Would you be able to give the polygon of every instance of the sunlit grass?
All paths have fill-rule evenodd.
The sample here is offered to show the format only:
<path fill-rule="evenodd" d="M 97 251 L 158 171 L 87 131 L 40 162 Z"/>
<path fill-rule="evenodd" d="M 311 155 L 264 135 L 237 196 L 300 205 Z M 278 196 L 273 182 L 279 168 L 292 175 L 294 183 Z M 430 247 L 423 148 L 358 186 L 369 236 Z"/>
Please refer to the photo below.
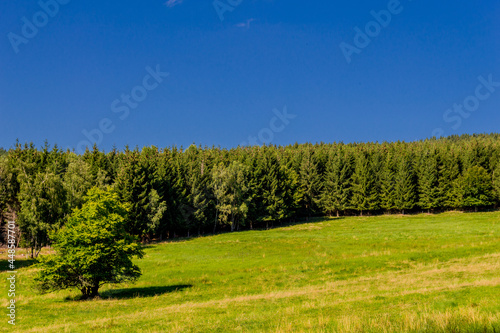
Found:
<path fill-rule="evenodd" d="M 283 332 L 500 332 L 500 213 L 463 214 L 454 212 L 437 215 L 359 217 L 340 219 L 319 219 L 309 223 L 265 231 L 248 231 L 153 245 L 146 250 L 146 257 L 138 262 L 144 274 L 135 285 L 108 286 L 101 291 L 102 299 L 90 301 L 74 301 L 77 290 L 41 295 L 32 290 L 31 279 L 35 271 L 30 267 L 20 268 L 17 300 L 19 305 L 16 330 L 26 332 L 87 332 L 92 330 L 114 332 L 240 332 L 254 331 Z M 6 290 L 6 274 L 2 273 L 1 289 Z M 12 331 L 5 318 L 2 327 L 5 331 Z M 7 305 L 6 291 L 3 304 Z"/>

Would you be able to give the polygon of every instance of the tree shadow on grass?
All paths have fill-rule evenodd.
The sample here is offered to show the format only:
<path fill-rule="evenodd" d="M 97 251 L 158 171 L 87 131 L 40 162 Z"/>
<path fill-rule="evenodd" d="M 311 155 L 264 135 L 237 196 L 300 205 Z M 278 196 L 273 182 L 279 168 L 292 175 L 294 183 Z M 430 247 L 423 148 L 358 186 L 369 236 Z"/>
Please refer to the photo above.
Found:
<path fill-rule="evenodd" d="M 101 299 L 126 299 L 142 297 L 151 297 L 179 291 L 192 287 L 192 285 L 173 285 L 171 286 L 158 286 L 138 288 L 118 289 L 111 290 L 107 290 L 99 294 Z"/>
<path fill-rule="evenodd" d="M 227 229 L 223 230 L 219 230 L 215 233 L 209 233 L 198 235 L 194 235 L 190 237 L 179 237 L 167 239 L 161 241 L 156 239 L 144 246 L 146 248 L 152 248 L 159 244 L 177 243 L 180 242 L 192 241 L 199 238 L 209 237 L 227 234 L 237 234 L 238 232 L 257 231 L 263 231 L 288 227 L 328 221 L 340 221 L 345 219 L 345 216 L 333 217 L 323 216 L 319 216 L 315 217 L 312 217 L 308 219 L 304 217 L 298 218 L 295 221 L 269 222 L 266 228 L 266 222 L 254 222 L 252 229 L 244 229 L 237 231 L 230 231 Z"/>
<path fill-rule="evenodd" d="M 0 272 L 16 270 L 21 268 L 28 267 L 37 263 L 36 259 L 32 259 L 18 260 L 16 259 L 13 265 L 14 265 L 14 269 L 11 269 L 10 264 L 8 260 L 0 260 Z"/>

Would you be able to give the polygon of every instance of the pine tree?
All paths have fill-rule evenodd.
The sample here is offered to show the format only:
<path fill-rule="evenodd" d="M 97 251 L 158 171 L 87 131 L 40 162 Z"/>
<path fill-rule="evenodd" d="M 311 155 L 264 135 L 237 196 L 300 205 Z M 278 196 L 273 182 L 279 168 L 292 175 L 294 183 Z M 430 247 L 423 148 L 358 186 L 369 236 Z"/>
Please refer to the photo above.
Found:
<path fill-rule="evenodd" d="M 391 151 L 386 156 L 385 162 L 382 167 L 380 171 L 380 194 L 381 208 L 390 211 L 396 208 L 395 199 L 395 174 L 396 166 L 395 159 Z"/>
<path fill-rule="evenodd" d="M 131 205 L 126 224 L 127 232 L 133 235 L 143 237 L 147 235 L 148 231 L 148 214 L 147 207 L 149 199 L 149 187 L 148 180 L 146 176 L 147 172 L 140 163 L 140 155 L 138 151 L 134 150 L 135 151 L 126 153 L 119 170 L 115 185 L 115 189 L 123 202 L 127 202 Z"/>
<path fill-rule="evenodd" d="M 404 214 L 406 210 L 410 210 L 414 208 L 416 204 L 417 195 L 416 191 L 414 171 L 413 169 L 412 158 L 408 156 L 401 157 L 395 174 L 394 193 L 394 198 L 395 208 L 399 210 Z"/>
<path fill-rule="evenodd" d="M 107 175 L 109 170 L 112 174 L 111 166 L 108 159 L 105 154 L 98 149 L 97 145 L 94 145 L 92 151 L 87 150 L 83 156 L 84 162 L 88 165 L 90 173 L 92 177 L 92 183 L 98 186 L 103 182 L 108 185 L 108 184 L 112 184 L 112 179 Z"/>
<path fill-rule="evenodd" d="M 439 168 L 438 157 L 436 156 L 435 151 L 425 153 L 421 158 L 418 170 L 418 177 L 419 199 L 418 205 L 423 209 L 430 211 L 436 209 L 441 206 L 441 195 L 439 185 Z"/>
<path fill-rule="evenodd" d="M 441 162 L 439 166 L 439 191 L 442 195 L 442 204 L 443 208 L 456 208 L 461 205 L 457 205 L 457 180 L 460 175 L 460 168 L 461 166 L 459 160 L 456 156 L 455 152 L 448 149 L 440 152 L 441 158 Z"/>
<path fill-rule="evenodd" d="M 327 163 L 325 174 L 323 181 L 323 185 L 322 190 L 320 196 L 320 206 L 324 212 L 331 216 L 334 211 L 336 212 L 337 216 L 339 216 L 339 208 L 337 205 L 336 197 L 338 194 L 336 193 L 339 180 L 339 175 L 340 163 L 339 158 L 335 155 L 331 155 Z"/>
<path fill-rule="evenodd" d="M 330 215 L 335 212 L 338 217 L 340 211 L 344 211 L 349 208 L 351 193 L 352 157 L 343 151 L 339 151 L 338 153 L 330 155 L 326 168 L 325 176 L 323 182 L 323 187 L 320 198 L 321 205 L 324 211 Z"/>
<path fill-rule="evenodd" d="M 248 185 L 248 195 L 249 199 L 248 208 L 247 218 L 249 223 L 249 228 L 253 230 L 254 223 L 260 221 L 261 217 L 262 207 L 262 199 L 260 185 L 260 178 L 258 164 L 260 161 L 256 152 L 255 148 L 251 148 L 251 152 L 248 153 L 246 165 L 247 165 L 249 170 Z"/>
<path fill-rule="evenodd" d="M 371 211 L 379 209 L 379 199 L 376 191 L 376 187 L 374 175 L 370 162 L 370 158 L 367 152 L 360 152 L 357 157 L 356 162 L 355 170 L 352 177 L 352 197 L 351 204 L 354 210 L 358 210 L 362 216 L 364 211 Z"/>
<path fill-rule="evenodd" d="M 163 150 L 159 155 L 155 186 L 160 197 L 161 201 L 165 202 L 167 209 L 160 222 L 157 232 L 161 240 L 165 236 L 169 238 L 175 235 L 175 233 L 184 229 L 183 224 L 185 221 L 185 215 L 181 209 L 187 200 L 185 197 L 185 191 L 182 187 L 183 183 L 180 179 L 183 175 L 182 173 L 183 168 L 179 166 L 180 154 L 176 147 Z"/>
<path fill-rule="evenodd" d="M 309 218 L 316 210 L 317 204 L 319 200 L 319 194 L 322 186 L 320 176 L 318 172 L 317 165 L 316 161 L 314 156 L 308 148 L 304 154 L 300 167 L 300 175 L 299 180 L 300 184 L 300 188 L 302 195 L 304 208 L 307 215 Z"/>
<path fill-rule="evenodd" d="M 261 216 L 259 220 L 266 222 L 266 228 L 268 228 L 268 223 L 272 221 L 280 221 L 287 217 L 286 195 L 285 190 L 286 175 L 284 173 L 284 169 L 280 164 L 276 152 L 273 148 L 264 147 L 256 175 L 261 179 L 258 185 L 259 189 Z"/>
<path fill-rule="evenodd" d="M 187 205 L 181 210 L 185 215 L 185 219 L 188 229 L 188 237 L 189 235 L 189 229 L 196 228 L 199 236 L 201 234 L 201 230 L 206 223 L 208 218 L 209 198 L 209 173 L 205 170 L 207 167 L 201 151 L 196 146 L 192 145 L 185 153 L 187 167 L 186 182 L 186 186 L 188 187 L 187 196 Z"/>
<path fill-rule="evenodd" d="M 300 189 L 300 185 L 299 176 L 295 170 L 289 165 L 284 164 L 280 166 L 283 177 L 283 193 L 284 195 L 283 202 L 285 214 L 282 219 L 289 219 L 296 215 L 297 215 L 300 205 L 302 201 L 302 195 Z"/>

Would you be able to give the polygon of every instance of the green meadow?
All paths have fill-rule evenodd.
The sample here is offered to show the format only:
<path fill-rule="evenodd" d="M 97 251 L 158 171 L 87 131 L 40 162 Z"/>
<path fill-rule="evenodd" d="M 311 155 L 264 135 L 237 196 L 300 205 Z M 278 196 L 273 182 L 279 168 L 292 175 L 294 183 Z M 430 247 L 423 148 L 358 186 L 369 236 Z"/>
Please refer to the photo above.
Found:
<path fill-rule="evenodd" d="M 2 331 L 11 332 L 500 332 L 500 212 L 470 214 L 452 212 L 434 215 L 355 217 L 314 219 L 309 222 L 267 230 L 257 230 L 186 239 L 147 246 L 145 258 L 137 261 L 144 274 L 135 284 L 110 285 L 103 288 L 99 299 L 83 301 L 78 300 L 79 290 L 70 290 L 44 295 L 36 293 L 32 280 L 36 270 L 29 261 L 19 261 L 16 290 L 17 309 L 16 326 L 7 324 L 7 281 L 5 248 L 1 256 L 2 271 L 0 287 L 3 293 Z"/>

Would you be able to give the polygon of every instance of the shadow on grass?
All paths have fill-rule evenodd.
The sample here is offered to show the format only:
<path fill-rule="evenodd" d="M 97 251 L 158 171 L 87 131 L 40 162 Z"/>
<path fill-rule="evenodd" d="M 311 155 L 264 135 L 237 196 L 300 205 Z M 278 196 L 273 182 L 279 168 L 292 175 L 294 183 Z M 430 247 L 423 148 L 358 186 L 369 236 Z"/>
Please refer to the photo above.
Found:
<path fill-rule="evenodd" d="M 112 290 L 108 290 L 101 292 L 97 298 L 83 299 L 81 294 L 76 296 L 68 296 L 63 299 L 67 302 L 82 301 L 90 301 L 98 299 L 128 299 L 144 297 L 152 297 L 182 290 L 188 288 L 192 287 L 192 285 L 174 285 L 172 286 L 159 286 L 139 288 L 117 289 Z"/>
<path fill-rule="evenodd" d="M 313 223 L 323 222 L 327 220 L 330 221 L 334 220 L 339 221 L 345 219 L 345 216 L 336 217 L 320 216 L 308 218 L 298 218 L 294 221 L 276 222 L 271 222 L 266 226 L 264 222 L 254 223 L 253 229 L 245 228 L 240 229 L 242 230 L 231 231 L 227 229 L 219 230 L 215 233 L 207 233 L 198 235 L 194 235 L 190 237 L 178 237 L 167 239 L 161 241 L 156 239 L 153 240 L 149 243 L 142 245 L 146 248 L 151 248 L 155 246 L 153 245 L 172 243 L 191 241 L 199 238 L 210 237 L 219 235 L 230 234 L 235 234 L 239 232 L 256 231 L 264 231 L 300 225 L 305 225 Z"/>
<path fill-rule="evenodd" d="M 9 268 L 10 264 L 8 260 L 0 260 L 0 272 L 15 270 L 26 267 L 36 264 L 37 261 L 35 259 L 31 259 L 19 260 L 16 259 L 14 263 L 14 269 Z"/>
<path fill-rule="evenodd" d="M 261 231 L 283 228 L 300 225 L 305 225 L 313 223 L 323 222 L 325 221 L 342 220 L 346 218 L 343 216 L 336 217 L 332 216 L 312 216 L 310 217 L 299 217 L 294 220 L 290 221 L 269 221 L 266 225 L 266 222 L 262 222 L 254 223 L 254 227 L 250 230 Z M 249 231 L 249 229 L 245 229 L 244 231 Z"/>
<path fill-rule="evenodd" d="M 192 287 L 192 285 L 173 285 L 171 286 L 159 286 L 139 288 L 118 289 L 112 290 L 108 290 L 100 293 L 100 298 L 105 299 L 127 299 L 141 297 L 151 297 L 179 291 Z"/>

